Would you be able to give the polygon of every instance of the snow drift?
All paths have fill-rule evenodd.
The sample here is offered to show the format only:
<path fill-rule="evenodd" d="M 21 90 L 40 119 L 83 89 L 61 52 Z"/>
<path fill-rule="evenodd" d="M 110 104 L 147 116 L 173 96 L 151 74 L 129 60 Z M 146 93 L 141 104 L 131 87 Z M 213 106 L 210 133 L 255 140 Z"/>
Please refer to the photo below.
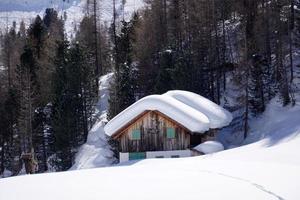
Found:
<path fill-rule="evenodd" d="M 209 141 L 202 143 L 193 148 L 194 149 L 198 151 L 199 152 L 206 154 L 215 153 L 221 151 L 225 150 L 224 149 L 224 147 L 220 142 L 214 141 Z"/>

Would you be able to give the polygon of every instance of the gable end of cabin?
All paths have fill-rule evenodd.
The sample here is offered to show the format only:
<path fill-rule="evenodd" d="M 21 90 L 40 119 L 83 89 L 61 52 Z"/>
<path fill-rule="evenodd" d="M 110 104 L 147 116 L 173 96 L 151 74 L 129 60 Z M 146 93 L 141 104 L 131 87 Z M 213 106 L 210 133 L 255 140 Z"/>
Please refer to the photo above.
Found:
<path fill-rule="evenodd" d="M 189 149 L 199 144 L 204 141 L 212 139 L 217 131 L 211 130 L 203 134 L 197 133 L 193 133 L 186 127 L 158 111 L 148 111 L 150 110 L 144 112 L 131 121 L 125 126 L 115 133 L 112 137 L 117 142 L 118 150 L 120 153 L 120 160 L 132 160 L 146 158 L 150 157 L 154 158 L 173 157 L 171 158 L 180 157 L 184 157 L 191 156 L 191 153 Z M 125 158 L 123 158 L 125 153 Z"/>

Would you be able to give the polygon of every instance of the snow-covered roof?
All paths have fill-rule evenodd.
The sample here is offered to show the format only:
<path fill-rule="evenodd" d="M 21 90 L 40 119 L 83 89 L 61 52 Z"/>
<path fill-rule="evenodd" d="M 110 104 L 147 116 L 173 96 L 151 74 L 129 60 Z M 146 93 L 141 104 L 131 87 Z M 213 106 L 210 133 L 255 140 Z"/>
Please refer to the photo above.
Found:
<path fill-rule="evenodd" d="M 164 94 L 165 95 L 170 96 L 183 103 L 199 111 L 204 114 L 208 117 L 209 121 L 210 128 L 220 128 L 229 125 L 229 124 L 232 120 L 232 115 L 226 110 L 208 99 L 201 96 L 197 94 L 191 92 L 178 90 L 173 90 L 175 91 L 170 91 Z"/>
<path fill-rule="evenodd" d="M 221 107 L 207 99 L 197 94 L 190 92 L 177 90 L 168 92 L 162 95 L 153 95 L 145 97 L 141 99 L 123 111 L 108 122 L 104 128 L 105 132 L 108 136 L 111 136 L 126 125 L 132 120 L 144 112 L 148 110 L 156 110 L 171 118 L 188 129 L 192 132 L 203 133 L 207 131 L 211 128 L 221 128 L 227 125 L 231 122 L 232 118 L 231 114 L 227 111 Z"/>

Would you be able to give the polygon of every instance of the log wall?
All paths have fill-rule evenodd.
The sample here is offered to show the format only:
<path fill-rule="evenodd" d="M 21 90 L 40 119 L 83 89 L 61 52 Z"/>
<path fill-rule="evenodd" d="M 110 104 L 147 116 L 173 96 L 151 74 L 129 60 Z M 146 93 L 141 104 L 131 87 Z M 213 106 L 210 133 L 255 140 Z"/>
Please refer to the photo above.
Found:
<path fill-rule="evenodd" d="M 171 119 L 167 117 L 156 111 L 149 111 L 142 116 L 120 133 L 120 137 L 117 139 L 119 143 L 119 152 L 136 152 L 157 151 L 161 151 L 182 150 L 190 148 L 190 132 L 185 128 Z M 175 128 L 175 138 L 171 139 L 167 137 L 167 128 Z M 132 139 L 132 132 L 135 130 L 140 130 L 141 134 L 141 139 L 137 140 Z"/>

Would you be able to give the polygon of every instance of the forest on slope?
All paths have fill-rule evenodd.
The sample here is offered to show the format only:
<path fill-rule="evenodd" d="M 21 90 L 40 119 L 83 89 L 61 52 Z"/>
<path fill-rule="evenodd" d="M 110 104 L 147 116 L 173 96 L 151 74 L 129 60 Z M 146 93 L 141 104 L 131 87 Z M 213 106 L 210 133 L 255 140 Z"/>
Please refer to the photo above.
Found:
<path fill-rule="evenodd" d="M 299 61 L 300 31 L 300 0 L 184 0 L 145 0 L 145 6 L 133 13 L 131 19 L 125 20 L 124 13 L 115 6 L 119 3 L 112 0 L 112 19 L 108 22 L 101 21 L 101 1 L 87 0 L 85 4 L 85 14 L 79 26 L 74 27 L 74 37 L 70 38 L 66 35 L 64 27 L 67 15 L 61 15 L 53 8 L 46 9 L 44 16 L 37 16 L 28 27 L 22 22 L 17 26 L 15 22 L 10 28 L 0 34 L 1 45 L 0 74 L 0 175 L 7 169 L 14 175 L 21 173 L 23 162 L 30 162 L 32 167 L 27 172 L 67 171 L 74 163 L 75 155 L 79 147 L 86 142 L 88 132 L 96 120 L 94 114 L 94 106 L 98 99 L 99 77 L 110 72 L 114 72 L 114 81 L 110 89 L 108 117 L 110 119 L 140 98 L 150 94 L 162 94 L 169 90 L 176 89 L 192 91 L 222 105 L 235 114 L 235 118 L 231 126 L 231 131 L 245 139 L 249 131 L 249 119 L 263 113 L 269 101 L 278 94 L 282 105 L 294 105 L 297 88 L 296 80 L 299 76 Z"/>

